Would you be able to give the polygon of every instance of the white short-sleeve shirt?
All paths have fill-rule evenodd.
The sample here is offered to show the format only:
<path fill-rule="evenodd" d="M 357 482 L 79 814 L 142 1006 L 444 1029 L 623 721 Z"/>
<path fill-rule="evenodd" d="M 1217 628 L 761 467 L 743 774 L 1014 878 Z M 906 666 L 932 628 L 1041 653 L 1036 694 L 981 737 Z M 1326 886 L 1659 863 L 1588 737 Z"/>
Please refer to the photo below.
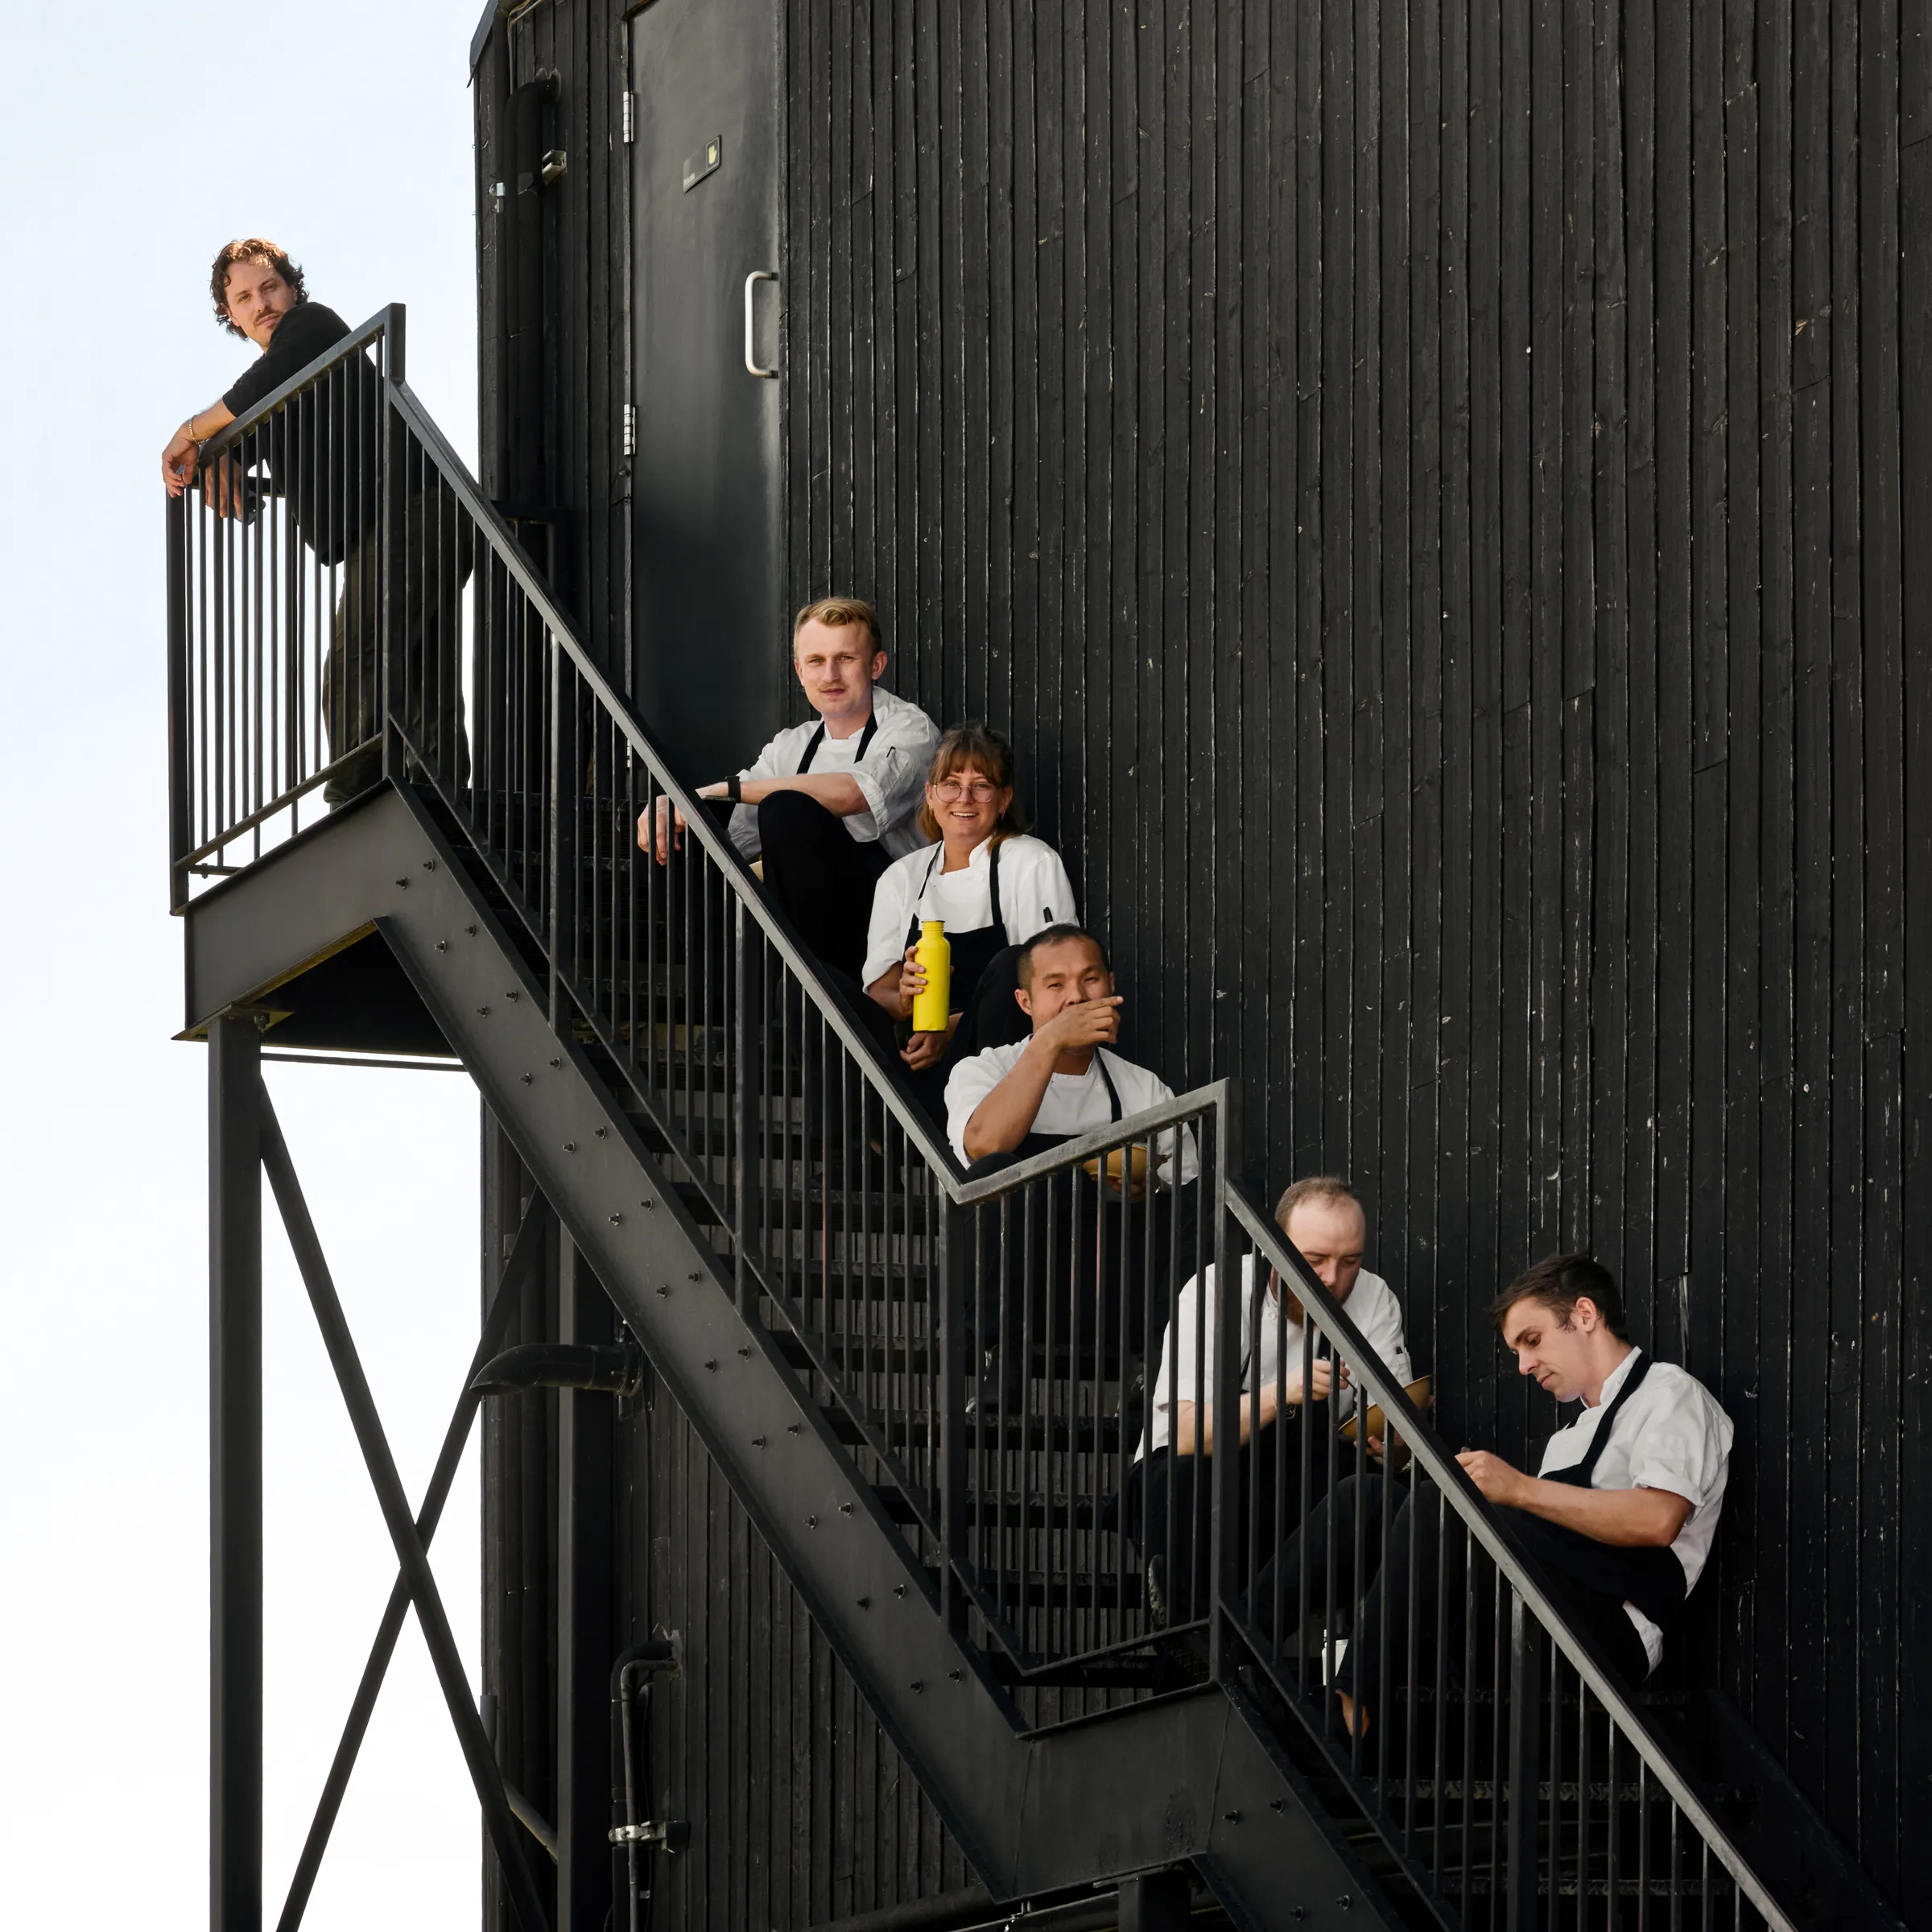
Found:
<path fill-rule="evenodd" d="M 867 809 L 843 819 L 848 835 L 862 844 L 878 840 L 894 858 L 919 848 L 926 843 L 916 819 L 939 733 L 932 721 L 919 707 L 876 684 L 872 691 L 873 716 L 877 725 L 861 761 L 857 755 L 865 728 L 840 740 L 828 733 L 819 739 L 808 770 L 813 774 L 850 773 L 865 797 Z M 795 776 L 823 720 L 816 717 L 779 733 L 762 748 L 756 761 L 737 774 L 745 780 Z M 742 804 L 731 813 L 729 835 L 748 861 L 759 854 L 756 807 Z"/>
<path fill-rule="evenodd" d="M 1119 1098 L 1121 1118 L 1174 1099 L 1173 1090 L 1151 1072 L 1100 1047 L 1084 1075 L 1051 1074 L 1031 1129 L 1044 1135 L 1075 1136 L 1106 1125 L 1114 1116 L 1100 1065 L 1104 1058 Z M 960 1062 L 950 1075 L 946 1089 L 948 1138 L 961 1164 L 970 1164 L 964 1145 L 965 1127 L 980 1104 L 1017 1065 L 1028 1042 L 1023 1041 L 985 1050 Z M 1198 1149 L 1191 1130 L 1181 1129 L 1181 1183 L 1192 1182 L 1199 1173 Z M 1156 1186 L 1167 1186 L 1170 1162 L 1162 1161 L 1156 1173 Z"/>
<path fill-rule="evenodd" d="M 1214 1264 L 1210 1263 L 1182 1288 L 1164 1340 L 1149 1420 L 1136 1459 L 1170 1443 L 1175 1402 L 1211 1402 L 1216 1333 Z M 1259 1258 L 1251 1253 L 1243 1259 L 1241 1282 L 1241 1392 L 1249 1394 L 1276 1384 L 1285 1367 L 1298 1367 L 1303 1348 L 1303 1323 L 1289 1318 L 1271 1279 L 1263 1290 L 1265 1298 L 1250 1348 L 1250 1323 Z M 1401 1307 L 1387 1280 L 1364 1268 L 1359 1274 L 1343 1307 L 1377 1357 L 1397 1382 L 1406 1385 L 1413 1378 Z M 1355 1408 L 1355 1389 L 1350 1385 L 1336 1392 L 1329 1406 L 1331 1419 L 1338 1427 Z"/>
<path fill-rule="evenodd" d="M 1728 1477 L 1728 1458 L 1735 1431 L 1731 1419 L 1704 1386 L 1681 1367 L 1653 1359 L 1644 1380 L 1620 1412 L 1591 1476 L 1591 1488 L 1600 1490 L 1652 1488 L 1679 1495 L 1692 1506 L 1670 1549 L 1684 1568 L 1686 1594 L 1700 1577 L 1715 1537 Z M 1604 1383 L 1598 1406 L 1587 1407 L 1546 1443 L 1538 1468 L 1542 1476 L 1583 1463 L 1604 1414 L 1642 1352 L 1634 1347 Z M 1626 1601 L 1625 1608 L 1644 1643 L 1653 1669 L 1662 1656 L 1662 1637 L 1659 1627 Z"/>
<path fill-rule="evenodd" d="M 913 919 L 941 919 L 948 934 L 979 930 L 991 923 L 992 839 L 974 848 L 965 868 L 947 873 L 939 848 L 928 846 L 907 853 L 889 866 L 875 886 L 862 982 L 869 986 L 902 961 Z M 1001 913 L 1009 943 L 1018 945 L 1056 923 L 1078 923 L 1072 889 L 1060 857 L 1052 847 L 1030 835 L 1015 834 L 998 844 Z"/>

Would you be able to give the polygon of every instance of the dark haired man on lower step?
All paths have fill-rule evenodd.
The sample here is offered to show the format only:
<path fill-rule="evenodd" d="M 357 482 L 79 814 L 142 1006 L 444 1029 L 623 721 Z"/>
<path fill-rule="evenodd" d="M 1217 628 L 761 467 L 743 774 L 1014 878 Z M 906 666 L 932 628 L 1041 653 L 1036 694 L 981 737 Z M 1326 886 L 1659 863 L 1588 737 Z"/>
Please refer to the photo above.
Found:
<path fill-rule="evenodd" d="M 1199 1157 L 1192 1131 L 1175 1126 L 1090 1163 L 1026 1184 L 1002 1213 L 997 1204 L 975 1209 L 976 1317 L 968 1344 L 989 1371 L 974 1406 L 1017 1413 L 1025 1397 L 1028 1363 L 1044 1352 L 1049 1373 L 1074 1373 L 1119 1352 L 1123 1380 L 1152 1352 L 1166 1327 L 1176 1256 L 1183 1274 L 1199 1269 L 1193 1207 Z M 1116 1053 L 1122 1004 L 1104 944 L 1083 927 L 1059 923 L 1037 933 L 1019 952 L 1018 1003 L 1031 1023 L 1026 1038 L 972 1055 L 954 1068 L 945 1090 L 948 1135 L 971 1178 L 995 1173 L 1174 1098 L 1166 1082 Z"/>
<path fill-rule="evenodd" d="M 1487 1451 L 1463 1450 L 1457 1460 L 1541 1567 L 1564 1614 L 1595 1641 L 1628 1685 L 1639 1685 L 1661 1659 L 1666 1634 L 1703 1571 L 1721 1513 L 1734 1426 L 1711 1394 L 1682 1368 L 1656 1360 L 1628 1340 L 1620 1296 L 1609 1272 L 1587 1255 L 1564 1253 L 1536 1264 L 1494 1299 L 1489 1314 L 1519 1369 L 1562 1404 L 1580 1403 L 1580 1412 L 1547 1441 L 1534 1476 Z M 1422 1482 L 1396 1514 L 1381 1569 L 1368 1591 L 1346 1656 L 1333 1676 L 1345 1728 L 1364 1732 L 1386 1689 L 1381 1679 L 1385 1629 L 1393 1680 L 1413 1641 L 1427 1682 L 1439 1609 L 1448 1633 L 1443 1661 L 1453 1669 L 1462 1657 L 1468 1604 L 1467 1538 L 1431 1484 Z M 1352 1509 L 1347 1483 L 1329 1501 L 1331 1513 Z M 1486 1602 L 1494 1595 L 1485 1583 L 1474 1593 Z"/>

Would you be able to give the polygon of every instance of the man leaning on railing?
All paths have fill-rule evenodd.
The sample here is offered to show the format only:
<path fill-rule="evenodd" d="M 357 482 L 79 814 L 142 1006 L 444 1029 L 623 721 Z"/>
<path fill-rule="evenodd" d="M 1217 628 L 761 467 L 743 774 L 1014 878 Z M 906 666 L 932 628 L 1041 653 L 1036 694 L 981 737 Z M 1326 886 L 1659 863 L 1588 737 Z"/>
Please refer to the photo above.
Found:
<path fill-rule="evenodd" d="M 1723 1506 L 1733 1424 L 1713 1397 L 1682 1368 L 1653 1360 L 1625 1339 L 1621 1297 L 1608 1270 L 1585 1254 L 1548 1257 L 1514 1281 L 1491 1303 L 1490 1315 L 1522 1373 L 1562 1403 L 1581 1402 L 1581 1413 L 1549 1439 L 1534 1477 L 1488 1451 L 1463 1450 L 1458 1462 L 1539 1563 L 1572 1624 L 1590 1633 L 1628 1684 L 1640 1684 L 1661 1658 L 1665 1635 L 1703 1571 Z M 1382 1567 L 1366 1595 L 1348 1653 L 1334 1677 L 1345 1728 L 1364 1732 L 1385 1688 L 1378 1681 L 1384 1624 L 1402 1637 L 1391 1646 L 1393 1662 L 1413 1641 L 1425 1657 L 1434 1649 L 1435 1617 L 1421 1616 L 1411 1636 L 1408 1607 L 1419 1586 L 1430 1604 L 1439 1579 L 1451 1660 L 1462 1656 L 1468 1604 L 1463 1538 L 1444 1534 L 1444 1513 L 1433 1485 L 1421 1483 L 1396 1517 Z M 1330 1510 L 1352 1513 L 1352 1478 L 1331 1496 Z"/>
<path fill-rule="evenodd" d="M 245 436 L 242 447 L 203 465 L 200 448 L 351 334 L 340 315 L 308 298 L 302 271 L 275 242 L 258 237 L 228 242 L 211 269 L 211 294 L 220 325 L 254 344 L 261 357 L 216 402 L 190 415 L 171 436 L 163 454 L 164 487 L 175 498 L 196 482 L 220 516 L 252 518 L 262 489 L 285 497 L 294 530 L 322 566 L 340 567 L 340 593 L 319 696 L 332 762 L 324 796 L 331 805 L 344 803 L 381 778 L 380 655 L 383 547 L 379 539 L 383 403 L 378 377 L 363 355 L 353 355 Z M 469 545 L 458 540 L 455 499 L 415 448 L 405 460 L 408 501 L 402 537 L 405 593 L 402 675 L 405 728 L 437 772 L 460 785 L 467 781 L 459 659 L 460 591 L 470 572 Z"/>

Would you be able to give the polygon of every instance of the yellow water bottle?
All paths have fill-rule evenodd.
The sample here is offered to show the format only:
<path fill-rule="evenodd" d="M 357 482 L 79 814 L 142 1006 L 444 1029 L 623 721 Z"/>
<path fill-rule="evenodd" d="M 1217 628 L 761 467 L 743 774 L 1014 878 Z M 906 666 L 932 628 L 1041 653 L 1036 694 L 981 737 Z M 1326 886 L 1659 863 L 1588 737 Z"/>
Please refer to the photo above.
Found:
<path fill-rule="evenodd" d="M 917 1033 L 944 1033 L 950 1017 L 951 947 L 941 919 L 926 919 L 921 921 L 921 936 L 914 949 L 915 960 L 926 972 L 925 989 L 914 995 L 911 1026 Z"/>

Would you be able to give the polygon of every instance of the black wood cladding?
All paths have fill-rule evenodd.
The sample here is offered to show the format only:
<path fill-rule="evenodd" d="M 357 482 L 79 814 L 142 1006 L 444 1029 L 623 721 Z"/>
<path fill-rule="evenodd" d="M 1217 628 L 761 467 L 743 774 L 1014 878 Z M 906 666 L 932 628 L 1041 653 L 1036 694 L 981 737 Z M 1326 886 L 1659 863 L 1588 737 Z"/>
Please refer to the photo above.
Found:
<path fill-rule="evenodd" d="M 1374 1260 L 1400 1284 L 1455 1438 L 1520 1450 L 1554 1420 L 1508 1371 L 1480 1312 L 1492 1289 L 1542 1253 L 1590 1246 L 1625 1281 L 1636 1334 L 1717 1388 L 1740 1430 L 1707 1623 L 1727 1685 L 1835 1829 L 1908 1916 L 1932 1915 L 1932 1850 L 1903 1823 L 1932 1774 L 1926 1655 L 1932 1545 L 1907 1500 L 1932 1474 L 1924 1410 L 1928 1190 L 1908 1187 L 1932 1110 L 1932 1065 L 1907 1016 L 1926 990 L 1931 380 L 1932 110 L 1922 6 L 1596 4 L 846 5 L 792 0 L 786 317 L 791 559 L 799 595 L 852 588 L 882 605 L 900 686 L 944 718 L 983 715 L 1016 737 L 1034 806 L 1117 951 L 1137 1051 L 1177 1084 L 1241 1075 L 1257 1179 L 1338 1167 L 1370 1199 Z"/>
<path fill-rule="evenodd" d="M 983 715 L 1016 737 L 1034 805 L 1117 953 L 1137 1053 L 1179 1086 L 1227 1071 L 1242 1079 L 1254 1178 L 1342 1168 L 1372 1203 L 1374 1261 L 1399 1285 L 1452 1437 L 1520 1449 L 1554 1419 L 1508 1372 L 1480 1313 L 1492 1289 L 1541 1253 L 1588 1245 L 1620 1273 L 1637 1336 L 1708 1380 L 1739 1425 L 1725 1522 L 1703 1609 L 1724 1682 L 1831 1823 L 1909 1919 L 1932 1921 L 1932 1841 L 1906 1824 L 1932 1776 L 1932 1545 L 1909 1499 L 1932 1492 L 1926 1382 L 1932 1056 L 1909 1013 L 1932 956 L 1932 68 L 1924 0 L 1607 0 L 1100 6 L 1089 0 L 783 0 L 789 109 L 784 328 L 791 561 L 797 596 L 856 589 L 885 610 L 898 685 L 947 719 Z M 546 6 L 493 36 L 479 80 L 479 183 L 493 179 L 493 98 L 543 64 L 561 72 L 557 141 L 572 153 L 551 217 L 555 489 L 575 522 L 576 597 L 594 649 L 625 671 L 621 465 L 611 459 L 622 376 L 617 3 Z M 885 1823 L 897 1767 L 692 1443 L 664 1419 L 635 1466 L 659 1510 L 690 1513 L 653 1586 L 720 1604 L 737 1692 L 712 1678 L 680 1750 L 765 1752 L 803 1834 L 858 1814 L 902 1835 L 881 1900 L 938 1884 L 929 1814 Z M 772 1868 L 770 1897 L 866 1902 Z M 485 363 L 485 449 L 502 414 Z M 481 196 L 488 333 L 492 212 Z"/>
<path fill-rule="evenodd" d="M 973 1875 L 673 1402 L 654 1394 L 620 1427 L 617 1624 L 628 1642 L 675 1629 L 685 1645 L 683 1670 L 653 1693 L 649 1814 L 690 1820 L 692 1848 L 658 1871 L 652 1924 L 708 1932 L 805 1926 L 963 1889 Z M 619 136 L 622 4 L 555 0 L 495 27 L 483 42 L 476 74 L 481 450 L 485 489 L 525 510 L 552 510 L 557 586 L 599 661 L 628 689 L 630 681 L 625 535 L 630 512 L 618 414 L 626 390 L 623 149 Z M 484 1686 L 496 1697 L 500 1755 L 512 1777 L 544 1816 L 555 1816 L 555 1398 L 524 1395 L 485 1406 Z M 564 178 L 518 211 L 511 95 L 548 72 L 559 81 L 539 119 L 541 142 L 568 155 Z M 522 1171 L 499 1133 L 485 1130 L 485 1280 L 500 1268 L 521 1209 Z M 555 1278 L 536 1292 L 518 1340 L 557 1332 Z M 515 1922 L 486 1857 L 485 1924 L 506 1932 Z M 541 313 L 545 350 L 533 374 L 521 324 L 534 300 Z M 531 225 L 543 271 L 534 289 L 526 272 Z"/>

